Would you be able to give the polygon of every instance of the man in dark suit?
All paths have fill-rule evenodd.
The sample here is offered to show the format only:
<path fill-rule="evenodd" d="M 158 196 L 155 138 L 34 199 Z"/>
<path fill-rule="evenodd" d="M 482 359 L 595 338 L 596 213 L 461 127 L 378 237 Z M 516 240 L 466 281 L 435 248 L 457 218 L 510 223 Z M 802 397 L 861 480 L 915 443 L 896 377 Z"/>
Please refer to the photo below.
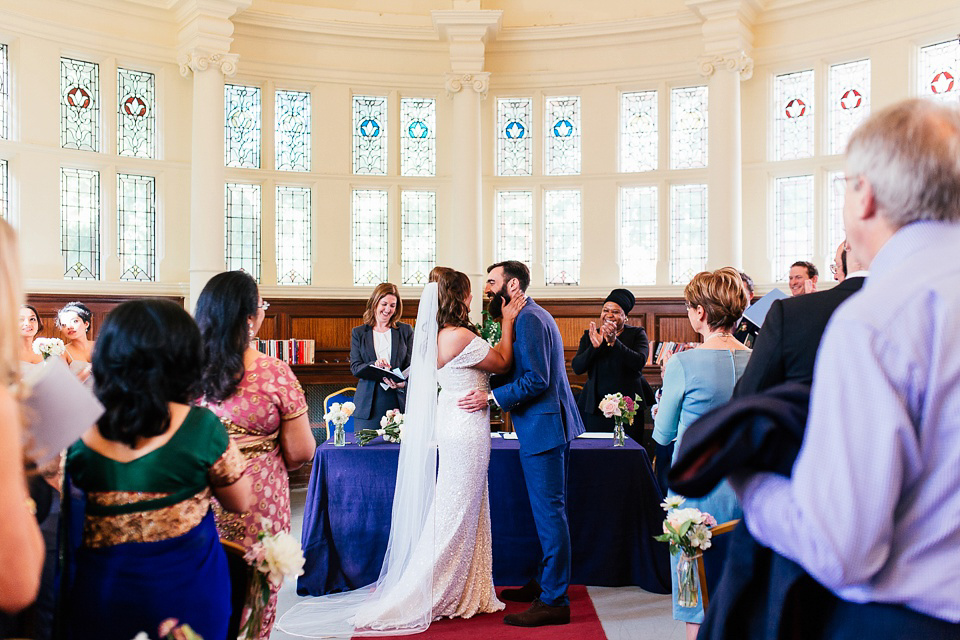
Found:
<path fill-rule="evenodd" d="M 741 397 L 759 392 L 786 381 L 796 381 L 811 385 L 817 351 L 826 326 L 833 312 L 849 297 L 860 289 L 867 274 L 855 263 L 848 264 L 858 271 L 851 272 L 845 280 L 829 290 L 774 301 L 768 312 L 755 342 L 752 354 L 743 375 L 734 389 L 734 397 Z"/>

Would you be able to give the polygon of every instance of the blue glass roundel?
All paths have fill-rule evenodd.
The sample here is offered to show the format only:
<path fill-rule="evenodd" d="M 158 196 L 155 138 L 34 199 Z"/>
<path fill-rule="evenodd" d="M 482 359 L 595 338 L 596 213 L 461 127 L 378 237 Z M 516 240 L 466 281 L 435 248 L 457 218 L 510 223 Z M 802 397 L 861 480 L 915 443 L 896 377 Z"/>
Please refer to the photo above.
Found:
<path fill-rule="evenodd" d="M 573 132 L 573 127 L 569 120 L 561 119 L 556 122 L 553 128 L 553 133 L 555 137 L 565 138 L 571 136 Z"/>
<path fill-rule="evenodd" d="M 423 139 L 427 138 L 429 130 L 426 124 L 421 121 L 417 120 L 411 123 L 408 128 L 409 137 L 416 139 Z"/>
<path fill-rule="evenodd" d="M 505 129 L 505 134 L 507 139 L 520 139 L 524 137 L 525 133 L 525 126 L 520 122 L 515 120 L 508 123 Z"/>
<path fill-rule="evenodd" d="M 380 132 L 380 127 L 376 120 L 367 118 L 369 119 L 362 121 L 359 127 L 360 134 L 364 137 L 370 138 L 374 138 L 378 136 Z"/>

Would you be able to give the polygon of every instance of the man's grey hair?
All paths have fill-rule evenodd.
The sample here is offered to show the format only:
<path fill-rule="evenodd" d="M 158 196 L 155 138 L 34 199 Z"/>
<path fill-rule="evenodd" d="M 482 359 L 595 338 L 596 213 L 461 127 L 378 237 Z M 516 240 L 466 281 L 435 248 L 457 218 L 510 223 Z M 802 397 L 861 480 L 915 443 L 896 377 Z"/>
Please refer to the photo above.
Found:
<path fill-rule="evenodd" d="M 960 221 L 960 105 L 946 105 L 927 99 L 913 99 L 897 103 L 873 115 L 854 131 L 847 146 L 847 177 L 865 176 L 873 188 L 879 214 L 896 229 L 916 221 Z"/>

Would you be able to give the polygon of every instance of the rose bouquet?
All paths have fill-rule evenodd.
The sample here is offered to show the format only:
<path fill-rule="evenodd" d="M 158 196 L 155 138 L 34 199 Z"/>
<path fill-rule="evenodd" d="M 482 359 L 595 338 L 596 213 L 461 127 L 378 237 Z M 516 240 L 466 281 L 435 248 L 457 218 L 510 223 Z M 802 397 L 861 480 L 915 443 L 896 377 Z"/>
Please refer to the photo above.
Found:
<path fill-rule="evenodd" d="M 381 428 L 376 430 L 372 429 L 361 429 L 356 435 L 358 444 L 362 446 L 368 443 L 376 437 L 382 437 L 386 442 L 399 443 L 401 439 L 404 421 L 404 415 L 397 409 L 391 409 L 382 417 L 380 422 Z"/>
<path fill-rule="evenodd" d="M 62 340 L 58 338 L 36 338 L 33 343 L 33 351 L 37 354 L 42 356 L 44 361 L 52 356 L 62 356 L 66 351 L 65 346 Z"/>
<path fill-rule="evenodd" d="M 614 446 L 624 446 L 624 428 L 628 425 L 632 425 L 637 412 L 642 403 L 638 394 L 631 398 L 619 393 L 605 395 L 599 404 L 599 408 L 605 417 L 614 419 Z"/>
<path fill-rule="evenodd" d="M 343 403 L 333 403 L 330 407 L 329 411 L 323 416 L 323 420 L 329 425 L 334 425 L 334 446 L 343 446 L 346 444 L 344 426 L 355 411 L 355 403 L 347 401 Z"/>
<path fill-rule="evenodd" d="M 668 514 L 663 523 L 663 534 L 655 537 L 657 541 L 669 543 L 671 553 L 680 555 L 676 565 L 678 594 L 677 605 L 684 607 L 695 607 L 698 603 L 699 588 L 695 560 L 698 554 L 711 547 L 712 534 L 710 527 L 716 526 L 717 522 L 713 516 L 694 508 L 679 508 L 686 499 L 679 496 L 669 496 L 661 505 Z"/>
<path fill-rule="evenodd" d="M 245 561 L 255 569 L 251 582 L 251 596 L 241 619 L 240 638 L 259 638 L 264 610 L 269 601 L 272 586 L 278 588 L 285 577 L 296 577 L 302 575 L 305 561 L 300 544 L 289 532 L 269 533 L 273 526 L 269 519 L 261 518 L 261 531 L 258 535 L 258 542 L 248 549 L 244 557 Z"/>

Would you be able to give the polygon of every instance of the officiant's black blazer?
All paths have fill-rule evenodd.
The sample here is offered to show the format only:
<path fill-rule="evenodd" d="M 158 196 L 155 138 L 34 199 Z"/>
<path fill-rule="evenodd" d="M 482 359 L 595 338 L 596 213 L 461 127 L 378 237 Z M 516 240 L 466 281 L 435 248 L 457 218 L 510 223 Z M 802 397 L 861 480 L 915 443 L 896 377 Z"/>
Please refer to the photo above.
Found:
<path fill-rule="evenodd" d="M 351 341 L 350 362 L 351 371 L 355 377 L 363 367 L 377 360 L 373 335 L 373 328 L 369 325 L 363 324 L 352 329 Z M 396 329 L 392 330 L 391 341 L 391 368 L 409 369 L 411 361 L 413 336 L 413 326 L 398 321 Z M 380 380 L 376 380 L 358 379 L 354 401 L 356 408 L 353 416 L 363 419 L 371 418 L 375 393 Z M 400 408 L 403 409 L 405 394 L 399 391 Z"/>
<path fill-rule="evenodd" d="M 751 395 L 785 382 L 791 381 L 812 384 L 816 354 L 828 321 L 839 305 L 863 286 L 864 277 L 849 278 L 829 290 L 774 301 L 758 334 L 748 365 L 734 389 L 734 398 Z"/>

